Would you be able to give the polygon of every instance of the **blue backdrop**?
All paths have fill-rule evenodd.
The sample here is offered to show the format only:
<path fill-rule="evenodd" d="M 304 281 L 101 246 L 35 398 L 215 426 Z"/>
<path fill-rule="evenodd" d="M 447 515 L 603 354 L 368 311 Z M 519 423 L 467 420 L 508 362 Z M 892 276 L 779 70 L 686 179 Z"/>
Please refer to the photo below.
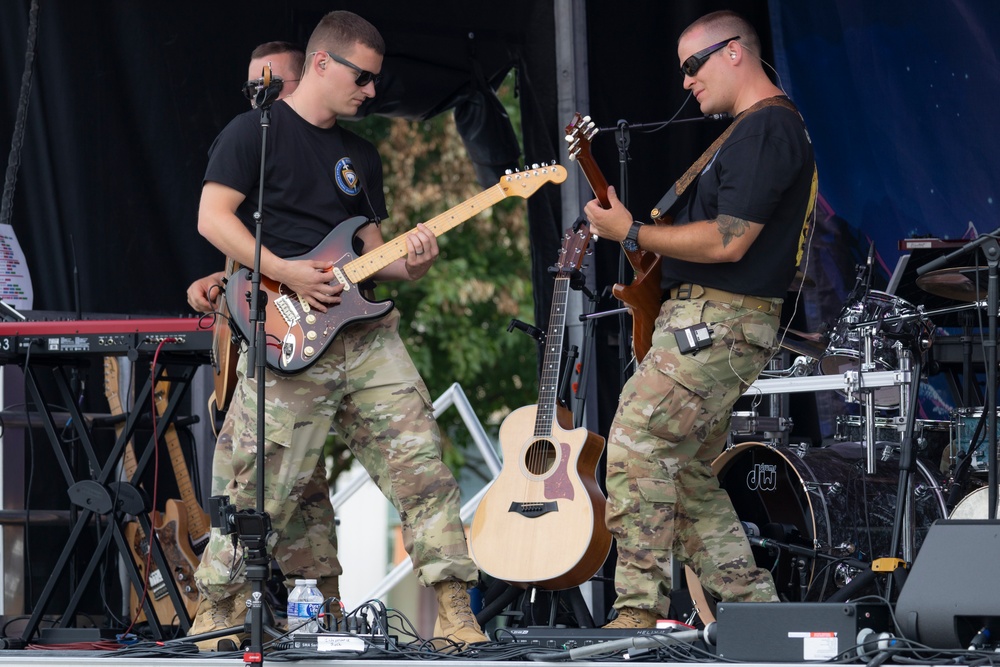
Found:
<path fill-rule="evenodd" d="M 920 0 L 905 3 L 838 0 L 805 3 L 798 0 L 772 0 L 770 10 L 777 68 L 786 90 L 805 115 L 816 147 L 822 194 L 829 208 L 856 230 L 875 241 L 877 252 L 890 268 L 896 264 L 898 240 L 918 234 L 960 239 L 1000 228 L 997 155 L 1000 151 L 997 103 L 1000 99 L 1000 70 L 995 39 L 1000 32 L 1000 3 L 990 0 Z"/>

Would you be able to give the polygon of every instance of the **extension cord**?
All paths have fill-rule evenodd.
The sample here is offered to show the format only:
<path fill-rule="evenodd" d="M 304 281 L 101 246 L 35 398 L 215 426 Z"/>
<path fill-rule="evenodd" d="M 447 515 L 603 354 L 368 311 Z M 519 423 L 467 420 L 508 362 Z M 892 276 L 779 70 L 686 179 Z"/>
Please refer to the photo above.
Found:
<path fill-rule="evenodd" d="M 389 637 L 382 635 L 343 633 L 302 633 L 293 635 L 289 638 L 290 648 L 323 652 L 349 651 L 363 654 L 370 646 L 374 646 L 385 649 L 397 641 L 397 637 Z"/>

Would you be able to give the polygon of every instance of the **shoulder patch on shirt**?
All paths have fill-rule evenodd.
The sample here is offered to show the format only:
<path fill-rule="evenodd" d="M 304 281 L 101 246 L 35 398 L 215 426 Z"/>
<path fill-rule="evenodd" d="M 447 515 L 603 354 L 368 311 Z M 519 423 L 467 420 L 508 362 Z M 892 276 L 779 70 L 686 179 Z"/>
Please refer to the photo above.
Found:
<path fill-rule="evenodd" d="M 352 196 L 356 196 L 360 191 L 360 182 L 349 157 L 345 157 L 338 160 L 335 169 L 335 180 L 339 188 L 346 194 Z"/>

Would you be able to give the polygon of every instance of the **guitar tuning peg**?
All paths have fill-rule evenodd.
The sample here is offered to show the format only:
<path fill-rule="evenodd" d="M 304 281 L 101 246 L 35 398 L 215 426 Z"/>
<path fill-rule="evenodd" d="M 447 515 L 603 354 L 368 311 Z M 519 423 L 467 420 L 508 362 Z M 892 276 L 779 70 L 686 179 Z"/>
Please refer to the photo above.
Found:
<path fill-rule="evenodd" d="M 540 167 L 538 163 L 532 163 L 532 170 L 538 170 Z"/>
<path fill-rule="evenodd" d="M 586 115 L 582 117 L 583 124 L 584 123 L 589 124 L 591 120 L 591 117 L 588 115 Z"/>
<path fill-rule="evenodd" d="M 504 174 L 508 176 L 509 176 L 513 173 L 511 169 L 507 168 L 509 169 L 505 169 Z"/>

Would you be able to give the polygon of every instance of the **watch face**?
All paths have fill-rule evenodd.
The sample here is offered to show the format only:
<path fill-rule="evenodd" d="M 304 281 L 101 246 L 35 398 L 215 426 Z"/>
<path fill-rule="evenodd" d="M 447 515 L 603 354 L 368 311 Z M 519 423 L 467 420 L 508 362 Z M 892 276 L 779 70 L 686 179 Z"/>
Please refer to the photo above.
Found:
<path fill-rule="evenodd" d="M 621 242 L 623 247 L 627 251 L 632 252 L 638 250 L 638 245 L 635 240 L 627 238 Z"/>

